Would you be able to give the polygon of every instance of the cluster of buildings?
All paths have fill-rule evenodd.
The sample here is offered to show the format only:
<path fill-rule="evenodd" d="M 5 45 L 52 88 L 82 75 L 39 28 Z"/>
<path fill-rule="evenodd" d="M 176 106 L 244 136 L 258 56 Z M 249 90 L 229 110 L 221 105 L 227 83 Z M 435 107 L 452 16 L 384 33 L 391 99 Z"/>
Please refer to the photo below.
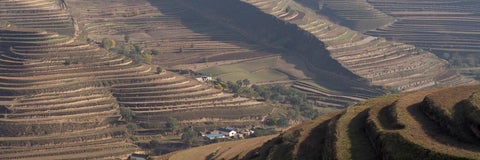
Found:
<path fill-rule="evenodd" d="M 213 79 L 213 77 L 209 76 L 198 76 L 200 77 L 196 77 L 196 81 L 197 80 L 201 82 L 206 82 L 214 80 Z"/>
<path fill-rule="evenodd" d="M 204 135 L 204 137 L 210 140 L 216 139 L 227 138 L 231 138 L 236 137 L 243 138 L 246 136 L 248 136 L 254 133 L 254 131 L 253 130 L 245 129 L 227 128 L 219 128 L 219 129 L 209 132 L 208 133 Z"/>

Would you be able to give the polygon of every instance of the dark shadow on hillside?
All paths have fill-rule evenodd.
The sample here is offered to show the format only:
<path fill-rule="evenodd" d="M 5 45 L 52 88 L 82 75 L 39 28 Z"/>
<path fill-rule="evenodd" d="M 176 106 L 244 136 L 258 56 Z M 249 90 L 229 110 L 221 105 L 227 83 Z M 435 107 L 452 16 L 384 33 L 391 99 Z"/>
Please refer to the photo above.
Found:
<path fill-rule="evenodd" d="M 433 140 L 437 142 L 441 143 L 445 145 L 461 149 L 476 152 L 480 152 L 480 148 L 477 146 L 472 145 L 460 142 L 455 138 L 450 136 L 447 130 L 428 118 L 421 110 L 420 103 L 419 103 L 411 105 L 407 109 L 408 113 L 413 117 L 415 121 L 419 122 L 423 131 Z"/>
<path fill-rule="evenodd" d="M 356 115 L 350 122 L 348 126 L 348 134 L 349 138 L 351 141 L 351 147 L 350 152 L 352 157 L 351 158 L 355 160 L 366 160 L 379 159 L 376 156 L 375 149 L 374 151 L 373 145 L 368 137 L 367 133 L 365 131 L 366 123 L 365 123 L 368 116 L 369 109 L 366 110 L 361 112 Z"/>
<path fill-rule="evenodd" d="M 456 104 L 455 103 L 454 109 L 455 111 L 453 115 L 453 124 L 456 130 L 456 131 L 455 135 L 460 136 L 458 139 L 466 143 L 475 144 L 480 144 L 480 141 L 470 129 L 471 122 L 469 122 L 469 121 L 466 116 L 467 116 L 468 112 L 465 108 L 467 105 L 470 105 L 468 101 L 469 100 L 463 100 Z"/>
<path fill-rule="evenodd" d="M 307 159 L 311 160 L 316 159 L 331 159 L 332 157 L 335 153 L 331 152 L 335 149 L 333 149 L 332 139 L 334 135 L 328 135 L 331 133 L 330 130 L 335 128 L 329 128 L 329 124 L 332 120 L 337 119 L 342 115 L 340 114 L 333 118 L 320 124 L 314 128 L 309 131 L 303 131 L 306 132 L 311 132 L 305 140 L 301 142 L 296 143 L 300 143 L 299 148 L 296 159 Z"/>
<path fill-rule="evenodd" d="M 311 34 L 301 29 L 295 25 L 279 20 L 272 16 L 264 13 L 255 7 L 237 0 L 204 0 L 200 1 L 196 0 L 169 0 L 171 5 L 177 6 L 173 7 L 166 5 L 155 5 L 155 0 L 148 0 L 161 11 L 169 16 L 178 17 L 185 26 L 197 33 L 210 36 L 212 40 L 224 41 L 228 42 L 232 37 L 216 37 L 213 31 L 200 29 L 213 25 L 217 26 L 223 32 L 234 32 L 237 38 L 247 43 L 259 44 L 263 48 L 278 53 L 282 53 L 287 62 L 305 67 L 295 67 L 301 70 L 318 83 L 325 87 L 335 90 L 347 92 L 360 92 L 364 94 L 372 94 L 364 91 L 358 91 L 357 88 L 370 88 L 366 81 L 346 69 L 335 60 L 330 57 L 330 53 L 326 50 L 324 44 Z M 303 64 L 296 63 L 287 56 L 295 56 L 302 60 Z M 187 11 L 179 12 L 171 11 L 171 8 L 182 8 Z M 203 23 L 200 21 L 208 21 L 209 23 Z M 259 50 L 254 48 L 248 48 L 250 49 Z"/>
<path fill-rule="evenodd" d="M 395 130 L 402 129 L 406 126 L 404 124 L 400 124 L 398 121 L 398 119 L 397 114 L 395 110 L 397 100 L 395 102 L 387 106 L 382 108 L 377 116 L 377 119 L 379 119 L 381 124 L 383 128 L 390 130 Z"/>

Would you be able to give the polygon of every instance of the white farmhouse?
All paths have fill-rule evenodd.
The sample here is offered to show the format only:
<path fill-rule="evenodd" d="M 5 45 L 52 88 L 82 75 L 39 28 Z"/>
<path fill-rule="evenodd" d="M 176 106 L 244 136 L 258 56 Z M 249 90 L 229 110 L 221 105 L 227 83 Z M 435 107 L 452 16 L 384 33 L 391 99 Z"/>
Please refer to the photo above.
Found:
<path fill-rule="evenodd" d="M 220 134 L 224 134 L 225 136 L 232 137 L 237 135 L 237 132 L 236 131 L 232 129 L 227 129 L 222 128 L 218 129 L 218 130 Z"/>

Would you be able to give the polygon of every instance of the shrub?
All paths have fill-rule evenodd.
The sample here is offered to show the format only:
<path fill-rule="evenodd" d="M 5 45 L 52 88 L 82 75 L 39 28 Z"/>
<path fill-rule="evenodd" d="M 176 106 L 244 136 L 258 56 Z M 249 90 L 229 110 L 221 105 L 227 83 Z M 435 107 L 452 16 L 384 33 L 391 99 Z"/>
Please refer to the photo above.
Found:
<path fill-rule="evenodd" d="M 173 131 L 177 128 L 178 124 L 178 120 L 176 118 L 170 117 L 169 117 L 166 124 L 165 123 L 165 127 L 172 131 Z"/>
<path fill-rule="evenodd" d="M 133 120 L 135 116 L 135 114 L 130 108 L 124 107 L 120 107 L 120 111 L 122 118 L 123 119 L 129 122 Z"/>
<path fill-rule="evenodd" d="M 102 45 L 100 46 L 108 50 L 109 49 L 114 48 L 116 45 L 116 41 L 112 39 L 109 39 L 105 38 L 102 40 Z"/>
<path fill-rule="evenodd" d="M 156 71 L 157 74 L 159 74 L 163 71 L 161 67 L 159 66 L 157 66 Z"/>
<path fill-rule="evenodd" d="M 183 129 L 183 133 L 181 137 L 181 139 L 184 143 L 190 147 L 194 145 L 194 144 L 198 144 L 200 141 L 200 137 L 198 133 L 191 127 L 187 127 Z"/>
<path fill-rule="evenodd" d="M 135 134 L 135 133 L 138 128 L 138 126 L 134 123 L 128 123 L 126 127 L 130 134 Z"/>
<path fill-rule="evenodd" d="M 151 52 L 152 55 L 157 55 L 161 53 L 158 51 L 158 50 L 152 49 Z"/>

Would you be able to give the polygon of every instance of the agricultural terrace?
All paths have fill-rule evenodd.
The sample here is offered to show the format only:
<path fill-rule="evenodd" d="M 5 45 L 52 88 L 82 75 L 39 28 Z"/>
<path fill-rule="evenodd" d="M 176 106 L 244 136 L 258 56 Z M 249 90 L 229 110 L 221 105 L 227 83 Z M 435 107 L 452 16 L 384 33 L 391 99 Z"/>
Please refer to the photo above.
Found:
<path fill-rule="evenodd" d="M 125 155 L 139 149 L 130 139 L 135 132 L 123 125 L 128 118 L 121 115 L 120 108 L 127 107 L 136 115 L 131 123 L 136 123 L 143 127 L 153 129 L 163 129 L 166 115 L 179 119 L 180 123 L 187 122 L 191 125 L 195 125 L 195 120 L 208 118 L 218 121 L 225 121 L 238 125 L 246 124 L 253 125 L 260 123 L 263 117 L 272 110 L 271 106 L 245 98 L 235 97 L 191 79 L 163 70 L 157 71 L 150 65 L 135 62 L 131 59 L 84 42 L 77 38 L 81 36 L 75 24 L 68 29 L 75 32 L 66 36 L 57 30 L 40 27 L 43 22 L 31 19 L 31 25 L 22 29 L 23 22 L 9 21 L 11 25 L 0 27 L 0 124 L 4 127 L 0 128 L 0 159 L 90 159 Z M 15 14 L 15 10 L 25 10 L 25 14 L 40 5 L 42 10 L 50 9 L 54 14 L 60 8 L 67 13 L 63 5 L 46 0 L 26 1 L 9 1 L 0 1 L 3 13 Z M 53 18 L 52 24 L 58 20 Z"/>
<path fill-rule="evenodd" d="M 321 8 L 318 8 L 318 11 L 326 15 L 336 21 L 340 22 L 339 25 L 346 26 L 354 30 L 362 32 L 378 28 L 391 23 L 396 19 L 380 11 L 375 8 L 365 0 L 327 0 L 322 2 L 319 1 Z"/>
<path fill-rule="evenodd" d="M 392 0 L 368 0 L 368 2 L 377 9 L 396 18 L 396 22 L 381 28 L 367 32 L 368 35 L 385 37 L 391 40 L 415 45 L 431 51 L 440 57 L 447 60 L 452 64 L 454 68 L 458 68 L 463 74 L 478 78 L 479 57 L 477 53 L 480 51 L 480 43 L 479 34 L 480 18 L 478 12 L 480 5 L 479 1 L 471 0 L 454 1 L 442 0 L 419 0 L 421 1 L 408 0 L 399 2 Z"/>
<path fill-rule="evenodd" d="M 235 62 L 237 60 L 245 60 L 275 54 L 276 52 L 269 51 L 267 48 L 247 41 L 243 35 L 230 28 L 218 23 L 213 19 L 200 14 L 194 9 L 186 7 L 177 1 L 170 0 L 162 1 L 135 0 L 121 1 L 113 3 L 107 0 L 69 0 L 70 6 L 75 6 L 72 10 L 74 16 L 78 17 L 80 25 L 83 25 L 88 38 L 99 41 L 104 38 L 114 39 L 123 41 L 125 36 L 128 36 L 129 41 L 140 44 L 143 48 L 159 50 L 159 55 L 154 57 L 154 63 L 167 67 L 197 70 L 222 64 Z"/>
<path fill-rule="evenodd" d="M 313 35 L 325 44 L 332 57 L 338 61 L 346 68 L 363 78 L 367 79 L 373 85 L 387 86 L 395 91 L 409 91 L 438 86 L 449 86 L 476 83 L 474 80 L 467 78 L 447 69 L 448 64 L 431 53 L 411 45 L 396 42 L 388 41 L 382 38 L 368 36 L 341 26 L 331 22 L 325 18 L 318 15 L 308 8 L 289 0 L 244 0 L 243 2 L 250 4 L 275 17 L 289 23 L 294 24 Z"/>
<path fill-rule="evenodd" d="M 261 35 L 255 32 L 260 32 L 257 27 L 246 28 L 243 15 L 226 13 L 210 5 L 198 4 L 194 1 L 124 1 L 112 4 L 106 1 L 72 1 L 68 3 L 76 8 L 72 8 L 75 17 L 79 17 L 79 25 L 83 27 L 89 38 L 98 41 L 105 37 L 119 41 L 127 41 L 138 44 L 147 50 L 154 49 L 160 53 L 154 57 L 153 64 L 160 64 L 166 68 L 177 69 L 189 69 L 220 77 L 225 80 L 233 81 L 246 78 L 257 84 L 291 83 L 299 79 L 313 79 L 321 78 L 332 83 L 321 85 L 341 86 L 328 94 L 341 93 L 337 96 L 349 96 L 366 95 L 371 96 L 380 94 L 383 92 L 347 76 L 356 76 L 351 73 L 347 73 L 345 77 L 340 77 L 331 71 L 327 71 L 314 65 L 330 66 L 334 72 L 347 72 L 341 65 L 331 59 L 324 60 L 322 56 L 315 55 L 313 59 L 307 55 L 300 56 L 297 54 L 311 53 L 301 50 L 307 48 L 314 52 L 324 52 L 324 47 L 319 42 L 313 45 L 298 43 L 297 48 L 288 50 L 286 44 L 291 42 L 292 36 L 305 36 L 295 28 L 284 27 L 284 23 L 276 21 L 270 16 L 258 11 L 253 6 L 243 11 L 252 14 L 263 14 L 258 21 L 270 22 L 277 22 L 262 26 Z M 335 99 L 335 95 L 328 98 L 317 100 L 327 106 L 336 105 L 344 108 L 346 103 L 334 104 L 336 100 L 326 102 L 330 99 Z M 365 88 L 361 91 L 354 91 L 356 95 L 350 95 L 344 90 L 355 90 L 359 88 Z M 293 29 L 299 33 L 286 36 L 282 34 Z M 325 65 L 317 63 L 317 59 L 328 61 Z M 270 28 L 280 28 L 273 32 Z M 241 2 L 234 2 L 241 5 Z M 327 74 L 332 76 L 323 76 Z"/>

